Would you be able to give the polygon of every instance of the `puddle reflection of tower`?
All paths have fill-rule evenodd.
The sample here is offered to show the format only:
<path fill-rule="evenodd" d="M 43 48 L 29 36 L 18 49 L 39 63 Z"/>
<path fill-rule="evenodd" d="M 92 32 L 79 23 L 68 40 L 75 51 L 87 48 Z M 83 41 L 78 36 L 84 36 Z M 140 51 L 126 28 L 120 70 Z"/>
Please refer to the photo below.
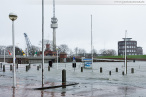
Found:
<path fill-rule="evenodd" d="M 51 19 L 51 23 L 52 21 L 51 27 L 53 30 L 53 51 L 56 51 L 56 28 L 58 28 L 58 24 L 57 23 L 58 21 L 56 17 L 55 16 L 55 0 L 53 0 L 53 17 Z"/>

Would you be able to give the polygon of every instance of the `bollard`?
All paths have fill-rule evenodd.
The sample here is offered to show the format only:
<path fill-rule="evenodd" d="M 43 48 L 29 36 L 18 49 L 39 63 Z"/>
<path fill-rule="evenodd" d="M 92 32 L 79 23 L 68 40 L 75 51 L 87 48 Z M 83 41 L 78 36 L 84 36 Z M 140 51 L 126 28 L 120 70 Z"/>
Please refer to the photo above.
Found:
<path fill-rule="evenodd" d="M 52 67 L 52 61 L 49 61 L 49 66 Z"/>
<path fill-rule="evenodd" d="M 102 73 L 102 67 L 100 67 L 100 73 Z"/>
<path fill-rule="evenodd" d="M 18 68 L 18 63 L 16 66 L 17 70 Z"/>
<path fill-rule="evenodd" d="M 48 66 L 48 71 L 50 71 L 50 66 Z"/>
<path fill-rule="evenodd" d="M 3 65 L 3 72 L 5 72 L 5 65 Z"/>
<path fill-rule="evenodd" d="M 29 67 L 27 65 L 26 67 L 26 71 L 28 71 Z"/>
<path fill-rule="evenodd" d="M 66 70 L 64 68 L 62 71 L 62 88 L 66 88 Z"/>
<path fill-rule="evenodd" d="M 39 66 L 37 66 L 37 70 L 39 70 Z"/>
<path fill-rule="evenodd" d="M 124 71 L 123 70 L 122 75 L 124 75 Z"/>
<path fill-rule="evenodd" d="M 72 67 L 75 68 L 76 68 L 76 63 L 72 63 Z"/>
<path fill-rule="evenodd" d="M 10 65 L 10 71 L 12 71 L 12 65 Z"/>
<path fill-rule="evenodd" d="M 131 68 L 131 73 L 134 73 L 134 68 Z"/>
<path fill-rule="evenodd" d="M 109 75 L 111 75 L 111 71 L 109 71 Z"/>
<path fill-rule="evenodd" d="M 0 68 L 2 68 L 2 63 L 0 63 Z"/>
<path fill-rule="evenodd" d="M 64 68 L 62 71 L 62 83 L 66 83 L 66 70 Z"/>
<path fill-rule="evenodd" d="M 135 62 L 135 59 L 132 61 Z"/>
<path fill-rule="evenodd" d="M 81 67 L 81 72 L 83 72 L 83 67 Z"/>
<path fill-rule="evenodd" d="M 41 68 L 41 65 L 39 65 L 39 68 Z"/>
<path fill-rule="evenodd" d="M 118 68 L 116 68 L 116 72 L 118 72 Z"/>

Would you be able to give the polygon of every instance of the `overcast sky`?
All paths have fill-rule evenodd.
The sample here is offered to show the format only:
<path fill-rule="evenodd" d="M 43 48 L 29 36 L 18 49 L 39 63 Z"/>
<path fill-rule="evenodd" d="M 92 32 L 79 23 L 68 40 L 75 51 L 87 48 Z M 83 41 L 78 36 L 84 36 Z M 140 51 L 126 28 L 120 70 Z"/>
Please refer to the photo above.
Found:
<path fill-rule="evenodd" d="M 74 0 L 68 0 L 68 2 L 62 1 L 61 3 L 57 0 L 56 3 L 56 16 L 58 19 L 58 28 L 56 32 L 57 41 L 57 45 L 63 44 L 67 44 L 72 50 L 76 47 L 82 48 L 89 52 L 91 49 L 91 13 L 93 18 L 93 44 L 94 48 L 98 51 L 101 49 L 114 49 L 117 51 L 118 47 L 117 43 L 122 40 L 123 37 L 125 37 L 125 29 L 128 33 L 127 36 L 137 41 L 138 46 L 142 46 L 145 54 L 146 52 L 146 14 L 145 9 L 146 11 L 146 5 L 142 4 L 132 5 L 116 5 L 104 2 L 98 2 L 94 0 L 89 3 L 90 0 L 86 0 L 86 4 L 83 0 L 79 0 L 80 2 L 73 3 L 69 2 Z M 41 4 L 41 0 L 0 0 L 0 13 L 1 11 L 0 18 L 0 45 L 8 46 L 12 44 L 12 22 L 8 16 L 11 11 L 17 14 L 19 18 L 15 22 L 15 41 L 16 45 L 25 50 L 26 46 L 25 39 L 23 33 L 27 33 L 32 45 L 41 46 L 38 42 L 42 40 L 42 24 L 41 13 L 42 9 Z M 52 2 L 47 0 L 43 0 L 45 1 L 45 28 L 44 26 L 45 39 L 52 40 L 53 36 L 52 35 L 52 30 L 50 27 L 51 22 L 51 18 L 53 15 Z M 105 3 L 107 5 L 100 5 L 100 3 L 103 4 Z"/>

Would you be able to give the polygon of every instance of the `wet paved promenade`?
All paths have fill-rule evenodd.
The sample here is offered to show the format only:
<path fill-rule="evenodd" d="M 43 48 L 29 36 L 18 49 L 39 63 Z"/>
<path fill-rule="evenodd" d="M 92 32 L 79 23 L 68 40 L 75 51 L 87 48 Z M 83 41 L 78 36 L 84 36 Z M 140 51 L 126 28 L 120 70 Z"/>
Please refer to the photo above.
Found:
<path fill-rule="evenodd" d="M 4 73 L 1 67 L 0 70 L 0 97 L 63 97 L 115 97 L 145 97 L 146 95 L 146 62 L 141 62 L 136 61 L 135 63 L 131 62 L 128 62 L 128 74 L 123 76 L 121 71 L 124 71 L 123 62 L 100 62 L 94 63 L 93 67 L 93 71 L 92 69 L 84 69 L 82 73 L 81 70 L 81 64 L 77 62 L 77 66 L 76 69 L 72 68 L 72 63 L 59 63 L 59 67 L 58 71 L 56 68 L 56 64 L 54 62 L 52 69 L 51 67 L 49 72 L 48 69 L 48 64 L 45 64 L 44 69 L 44 79 L 45 87 L 59 85 L 61 85 L 62 79 L 62 69 L 66 69 L 67 82 L 71 82 L 69 83 L 75 82 L 79 83 L 78 85 L 70 86 L 65 87 L 67 88 L 58 88 L 42 90 L 34 90 L 34 88 L 38 88 L 41 87 L 41 69 L 40 67 L 37 71 L 37 66 L 41 65 L 39 64 L 31 64 L 31 68 L 27 71 L 25 66 L 29 64 L 19 64 L 18 69 L 16 69 L 17 85 L 16 89 L 12 89 L 13 83 L 13 73 L 10 69 L 10 64 L 6 64 L 6 70 Z M 103 71 L 104 72 L 100 73 L 100 67 L 102 67 Z M 134 73 L 131 73 L 131 68 L 134 68 Z M 115 72 L 116 68 L 118 68 L 118 72 Z M 111 75 L 109 75 L 109 71 L 111 71 Z"/>

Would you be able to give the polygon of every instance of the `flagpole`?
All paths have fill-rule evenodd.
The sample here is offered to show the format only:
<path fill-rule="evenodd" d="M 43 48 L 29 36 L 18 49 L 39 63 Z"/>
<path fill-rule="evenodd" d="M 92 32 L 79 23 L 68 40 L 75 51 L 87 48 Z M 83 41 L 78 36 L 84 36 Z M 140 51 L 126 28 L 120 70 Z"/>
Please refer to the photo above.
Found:
<path fill-rule="evenodd" d="M 126 59 L 127 61 L 126 56 L 126 51 L 127 53 L 126 49 L 127 51 L 126 47 L 127 47 L 126 43 L 126 39 L 127 29 L 125 32 L 125 74 L 127 74 L 127 66 Z"/>
<path fill-rule="evenodd" d="M 93 66 L 93 51 L 92 40 L 93 36 L 92 38 L 92 13 L 91 15 L 91 51 L 92 63 L 92 68 Z M 92 70 L 93 72 L 93 67 Z"/>

